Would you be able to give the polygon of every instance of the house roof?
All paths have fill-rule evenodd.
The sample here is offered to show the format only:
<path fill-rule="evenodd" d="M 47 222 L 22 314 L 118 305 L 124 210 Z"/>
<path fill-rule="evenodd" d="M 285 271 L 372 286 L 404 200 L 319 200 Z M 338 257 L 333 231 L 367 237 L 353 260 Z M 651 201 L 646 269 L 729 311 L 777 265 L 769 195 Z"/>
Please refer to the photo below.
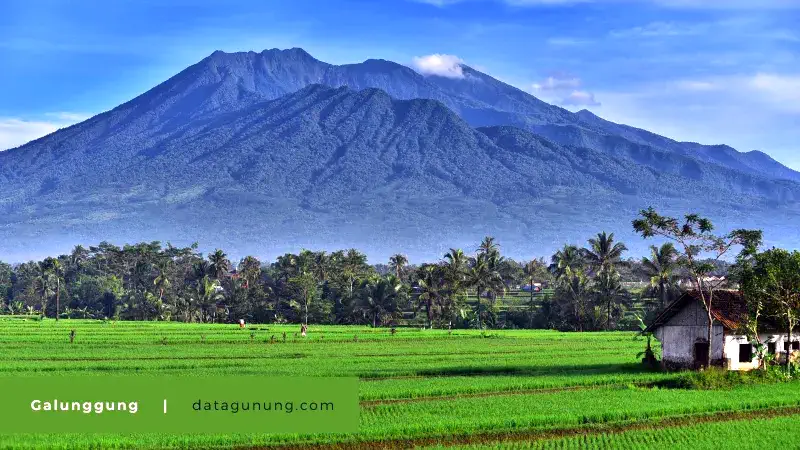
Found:
<path fill-rule="evenodd" d="M 740 291 L 728 290 L 715 290 L 712 301 L 711 308 L 712 317 L 725 328 L 729 330 L 735 330 L 740 329 L 747 319 L 747 305 Z M 687 305 L 693 302 L 702 302 L 699 290 L 692 290 L 685 293 L 665 308 L 656 318 L 644 331 L 651 332 L 666 323 Z"/>

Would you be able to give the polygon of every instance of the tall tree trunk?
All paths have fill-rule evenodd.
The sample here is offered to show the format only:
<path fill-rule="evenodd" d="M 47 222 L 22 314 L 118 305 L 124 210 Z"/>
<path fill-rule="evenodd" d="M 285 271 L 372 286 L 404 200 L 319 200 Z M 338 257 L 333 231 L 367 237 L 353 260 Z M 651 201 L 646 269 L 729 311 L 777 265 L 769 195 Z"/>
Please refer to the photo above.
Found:
<path fill-rule="evenodd" d="M 661 307 L 661 311 L 663 311 L 665 307 L 666 303 L 666 288 L 665 284 L 663 280 L 662 279 L 659 283 L 660 287 Z"/>
<path fill-rule="evenodd" d="M 429 298 L 426 304 L 426 309 L 428 321 L 428 325 L 429 329 L 432 329 L 432 299 Z"/>
<path fill-rule="evenodd" d="M 305 313 L 304 322 L 307 327 L 308 324 L 308 308 L 309 300 L 306 294 L 306 299 L 304 307 L 305 311 Z"/>
<path fill-rule="evenodd" d="M 529 324 L 529 328 L 533 328 L 533 313 L 532 309 L 533 309 L 534 292 L 533 281 L 533 277 L 531 277 L 530 286 L 530 307 L 531 311 L 529 311 L 530 315 Z"/>
<path fill-rule="evenodd" d="M 790 357 L 792 353 L 792 322 L 788 315 L 787 316 L 787 321 L 788 327 L 786 349 L 786 360 L 785 364 L 788 369 L 790 362 Z M 791 311 L 787 311 L 787 315 L 788 314 L 791 314 Z"/>
<path fill-rule="evenodd" d="M 60 302 L 60 278 L 56 276 L 57 280 L 56 301 L 56 315 L 55 317 L 57 322 L 59 320 Z"/>
<path fill-rule="evenodd" d="M 482 331 L 481 314 L 481 293 L 480 289 L 476 289 L 477 295 L 477 305 L 476 312 L 478 324 L 478 329 Z"/>
<path fill-rule="evenodd" d="M 707 364 L 709 368 L 712 363 L 712 353 L 713 355 L 712 346 L 713 322 L 713 317 L 711 313 L 711 309 L 709 304 L 708 311 L 708 320 L 709 322 L 707 332 L 708 347 Z"/>
<path fill-rule="evenodd" d="M 610 296 L 607 300 L 607 314 L 606 331 L 609 331 L 610 329 L 611 306 L 611 298 Z"/>

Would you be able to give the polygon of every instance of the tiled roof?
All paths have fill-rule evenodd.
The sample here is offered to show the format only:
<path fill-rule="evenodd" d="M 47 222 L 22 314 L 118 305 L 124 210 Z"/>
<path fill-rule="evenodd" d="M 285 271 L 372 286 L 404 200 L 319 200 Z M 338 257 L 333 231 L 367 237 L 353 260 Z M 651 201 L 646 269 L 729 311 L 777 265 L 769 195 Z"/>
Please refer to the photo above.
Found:
<path fill-rule="evenodd" d="M 714 319 L 728 330 L 739 330 L 744 324 L 748 315 L 746 303 L 742 295 L 739 291 L 727 290 L 715 290 L 713 296 L 711 304 L 711 312 Z M 693 290 L 685 293 L 672 303 L 647 327 L 646 332 L 651 332 L 668 321 L 688 304 L 692 302 L 702 302 L 699 290 Z M 708 298 L 708 292 L 706 292 L 706 298 Z"/>

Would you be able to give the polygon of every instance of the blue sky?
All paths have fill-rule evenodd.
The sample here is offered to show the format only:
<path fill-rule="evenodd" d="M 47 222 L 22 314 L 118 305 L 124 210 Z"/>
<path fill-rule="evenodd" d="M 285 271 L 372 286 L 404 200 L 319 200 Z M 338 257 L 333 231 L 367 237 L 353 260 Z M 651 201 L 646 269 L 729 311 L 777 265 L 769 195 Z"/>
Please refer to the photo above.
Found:
<path fill-rule="evenodd" d="M 431 54 L 449 55 L 439 61 L 461 61 L 552 103 L 576 110 L 587 108 L 607 119 L 645 128 L 673 138 L 710 144 L 727 143 L 741 150 L 759 149 L 800 171 L 800 0 L 317 0 L 251 0 L 247 1 L 161 0 L 115 1 L 1 0 L 0 15 L 0 149 L 9 148 L 127 101 L 218 49 L 232 51 L 303 47 L 319 59 L 333 63 L 359 62 L 371 57 L 389 59 L 424 70 Z"/>

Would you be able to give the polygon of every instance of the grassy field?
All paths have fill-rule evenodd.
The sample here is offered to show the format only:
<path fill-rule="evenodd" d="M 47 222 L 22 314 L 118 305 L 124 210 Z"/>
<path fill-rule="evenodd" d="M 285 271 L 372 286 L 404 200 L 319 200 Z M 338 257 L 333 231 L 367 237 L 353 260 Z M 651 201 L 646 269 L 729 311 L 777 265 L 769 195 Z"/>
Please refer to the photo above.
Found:
<path fill-rule="evenodd" d="M 297 336 L 298 326 L 253 325 L 242 331 L 235 325 L 87 321 L 63 320 L 59 323 L 0 319 L 0 374 L 36 374 L 47 377 L 67 373 L 93 375 L 117 373 L 309 375 L 313 376 L 352 375 L 360 377 L 361 429 L 357 435 L 267 435 L 259 434 L 157 435 L 0 435 L 0 447 L 116 448 L 215 447 L 256 448 L 266 446 L 305 448 L 410 448 L 415 447 L 530 448 L 800 448 L 800 383 L 749 385 L 726 390 L 688 390 L 663 387 L 680 374 L 645 371 L 636 359 L 644 344 L 631 333 L 562 333 L 550 331 L 492 331 L 483 336 L 477 331 L 401 329 L 394 335 L 384 328 L 311 326 L 307 338 Z M 76 331 L 74 343 L 69 343 L 69 332 Z"/>

